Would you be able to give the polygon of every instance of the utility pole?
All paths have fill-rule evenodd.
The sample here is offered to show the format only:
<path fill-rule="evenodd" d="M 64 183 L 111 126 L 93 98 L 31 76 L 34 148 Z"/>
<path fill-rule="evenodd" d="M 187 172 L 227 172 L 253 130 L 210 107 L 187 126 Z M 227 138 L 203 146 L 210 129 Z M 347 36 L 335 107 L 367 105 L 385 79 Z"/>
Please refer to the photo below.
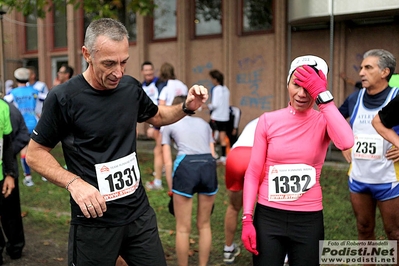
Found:
<path fill-rule="evenodd" d="M 7 12 L 3 5 L 0 8 L 0 16 L 1 40 L 1 88 L 0 86 L 3 97 L 5 94 L 5 66 L 6 62 L 5 58 L 4 39 L 4 32 L 3 21 L 3 17 Z"/>

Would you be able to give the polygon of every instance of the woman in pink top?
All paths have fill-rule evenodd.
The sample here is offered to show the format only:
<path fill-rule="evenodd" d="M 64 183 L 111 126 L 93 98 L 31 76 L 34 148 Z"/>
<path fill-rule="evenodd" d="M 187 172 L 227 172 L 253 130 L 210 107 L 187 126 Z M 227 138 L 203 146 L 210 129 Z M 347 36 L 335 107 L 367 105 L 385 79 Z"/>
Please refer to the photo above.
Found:
<path fill-rule="evenodd" d="M 286 254 L 288 254 L 290 265 L 319 265 L 318 249 L 320 240 L 324 240 L 324 231 L 322 207 L 322 194 L 319 181 L 320 175 L 330 140 L 342 151 L 353 147 L 353 134 L 349 125 L 339 112 L 334 103 L 331 93 L 326 89 L 327 85 L 326 76 L 328 71 L 328 67 L 325 61 L 318 57 L 309 55 L 299 57 L 293 60 L 287 80 L 290 101 L 287 107 L 276 111 L 265 113 L 260 117 L 256 130 L 254 144 L 249 165 L 245 175 L 243 198 L 242 240 L 245 248 L 254 254 L 253 259 L 254 265 L 282 265 Z M 316 101 L 319 111 L 312 108 Z M 255 212 L 254 207 L 257 200 Z"/>

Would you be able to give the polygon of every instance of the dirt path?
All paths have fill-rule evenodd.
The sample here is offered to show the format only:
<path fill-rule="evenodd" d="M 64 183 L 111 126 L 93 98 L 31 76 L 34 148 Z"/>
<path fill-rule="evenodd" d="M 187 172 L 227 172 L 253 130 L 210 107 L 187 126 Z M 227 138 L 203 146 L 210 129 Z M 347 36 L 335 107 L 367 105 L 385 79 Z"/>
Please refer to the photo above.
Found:
<path fill-rule="evenodd" d="M 24 227 L 25 235 L 25 240 L 26 244 L 23 251 L 21 258 L 16 260 L 11 260 L 9 256 L 5 254 L 4 250 L 3 257 L 4 265 L 15 266 L 31 266 L 44 265 L 59 266 L 63 266 L 67 265 L 67 236 L 65 236 L 65 242 L 61 244 L 57 243 L 50 239 L 45 239 L 37 232 L 26 226 Z"/>

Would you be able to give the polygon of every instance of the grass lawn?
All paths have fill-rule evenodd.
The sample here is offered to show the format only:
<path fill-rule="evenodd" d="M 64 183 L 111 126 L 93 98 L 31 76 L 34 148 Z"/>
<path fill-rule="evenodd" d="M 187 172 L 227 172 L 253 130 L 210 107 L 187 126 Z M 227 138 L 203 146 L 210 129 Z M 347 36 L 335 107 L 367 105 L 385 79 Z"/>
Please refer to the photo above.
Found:
<path fill-rule="evenodd" d="M 69 211 L 69 193 L 64 189 L 58 187 L 48 182 L 43 182 L 35 172 L 32 176 L 36 186 L 31 187 L 24 186 L 20 179 L 20 189 L 22 210 L 25 216 L 24 221 L 25 226 L 30 226 L 42 232 L 44 239 L 49 238 L 62 242 L 66 242 L 68 233 L 70 216 Z M 347 183 L 346 169 L 324 166 L 322 173 L 321 181 L 323 189 L 323 194 L 325 230 L 325 239 L 332 240 L 356 240 L 357 236 L 354 216 L 350 204 Z M 169 199 L 166 189 L 162 191 L 149 191 L 148 195 L 151 205 L 157 214 L 160 235 L 168 261 L 168 265 L 177 265 L 174 251 L 175 235 L 175 221 L 173 216 L 169 214 L 167 206 Z M 222 251 L 224 243 L 224 216 L 228 201 L 228 198 L 224 184 L 224 166 L 218 166 L 219 191 L 216 197 L 215 209 L 212 218 L 212 224 L 213 242 L 209 265 L 224 265 Z M 152 172 L 153 158 L 151 153 L 140 150 L 138 152 L 143 183 L 153 180 Z M 192 224 L 191 247 L 190 265 L 196 265 L 198 256 L 198 234 L 196 229 L 195 216 L 193 216 Z M 241 245 L 242 253 L 236 260 L 235 265 L 252 265 L 252 257 L 243 247 L 240 240 L 241 224 L 239 226 L 235 241 Z M 377 239 L 386 239 L 381 222 L 381 217 L 377 211 L 377 229 L 376 233 Z M 64 163 L 61 148 L 57 146 L 52 152 L 63 166 Z M 197 213 L 194 207 L 193 214 Z M 163 185 L 166 188 L 166 180 Z"/>

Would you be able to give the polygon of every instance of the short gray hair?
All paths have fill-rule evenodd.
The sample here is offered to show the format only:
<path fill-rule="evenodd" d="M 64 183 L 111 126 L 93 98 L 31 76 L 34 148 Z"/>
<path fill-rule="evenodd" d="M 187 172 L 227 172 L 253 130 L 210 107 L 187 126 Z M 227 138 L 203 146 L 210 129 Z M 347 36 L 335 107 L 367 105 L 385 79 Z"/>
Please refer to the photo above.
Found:
<path fill-rule="evenodd" d="M 383 49 L 373 49 L 366 52 L 363 57 L 364 59 L 367 57 L 372 56 L 377 57 L 379 58 L 378 65 L 381 71 L 382 70 L 387 68 L 391 71 L 390 72 L 386 79 L 387 79 L 388 82 L 393 74 L 394 74 L 396 65 L 396 60 L 392 53 L 389 52 Z"/>
<path fill-rule="evenodd" d="M 122 41 L 126 36 L 127 40 L 129 37 L 128 32 L 125 26 L 120 22 L 116 20 L 109 18 L 100 18 L 102 19 L 95 20 L 91 22 L 86 31 L 85 36 L 84 44 L 90 53 L 95 53 L 95 44 L 97 37 L 101 36 L 105 36 L 109 38 L 114 41 Z"/>

